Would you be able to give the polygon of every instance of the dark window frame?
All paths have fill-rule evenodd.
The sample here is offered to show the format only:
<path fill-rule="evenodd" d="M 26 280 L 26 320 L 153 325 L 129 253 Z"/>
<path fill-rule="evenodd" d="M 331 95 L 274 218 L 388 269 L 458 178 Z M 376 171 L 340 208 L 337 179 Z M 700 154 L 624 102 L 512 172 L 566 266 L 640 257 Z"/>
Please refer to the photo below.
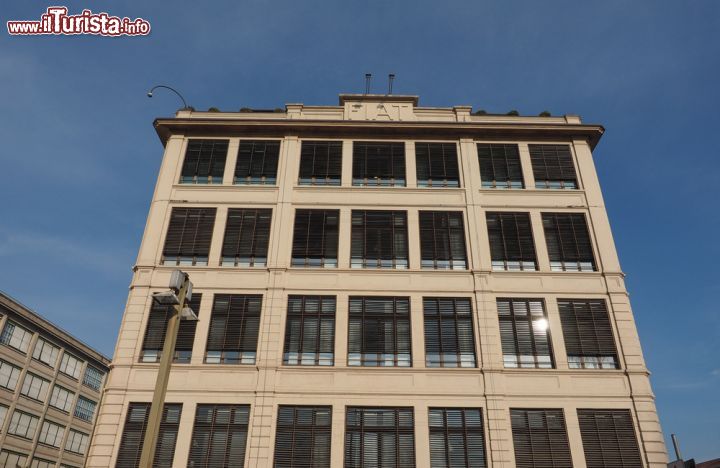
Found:
<path fill-rule="evenodd" d="M 530 213 L 526 212 L 486 212 L 486 220 L 491 257 L 492 270 L 497 271 L 538 271 L 537 257 Z"/>
<path fill-rule="evenodd" d="M 139 362 L 148 363 L 158 363 L 161 358 L 169 318 L 174 313 L 174 306 L 162 305 L 153 300 L 148 316 L 140 354 Z M 173 363 L 182 364 L 189 364 L 192 356 L 194 338 L 198 321 L 190 320 L 180 320 L 173 358 Z M 202 297 L 202 293 L 193 293 L 188 306 L 199 316 Z"/>
<path fill-rule="evenodd" d="M 423 297 L 423 309 L 425 348 L 425 360 L 427 368 L 477 368 L 477 357 L 472 302 L 471 298 L 463 297 Z M 446 332 L 448 332 L 448 323 L 452 324 L 450 336 L 446 339 Z M 431 324 L 435 326 L 436 336 L 432 336 Z M 461 312 L 468 312 L 461 316 L 457 311 L 462 304 Z M 447 312 L 448 302 L 452 308 L 451 314 Z M 466 334 L 469 329 L 470 336 L 461 336 Z M 438 348 L 435 353 L 432 348 Z M 437 358 L 433 359 L 436 354 Z"/>
<path fill-rule="evenodd" d="M 258 294 L 214 294 L 213 305 L 205 351 L 204 363 L 209 364 L 256 365 L 259 333 L 263 302 L 263 296 Z M 220 327 L 222 324 L 222 336 L 215 336 L 213 327 Z M 223 307 L 223 301 L 227 301 L 227 306 Z M 234 325 L 229 324 L 232 320 L 236 321 Z M 248 310 L 255 307 L 257 310 Z"/>
<path fill-rule="evenodd" d="M 348 301 L 348 314 L 347 365 L 353 367 L 412 367 L 412 326 L 410 297 L 394 296 L 349 296 Z M 372 301 L 391 303 L 392 307 L 392 315 L 383 310 L 369 310 L 368 304 Z M 392 327 L 392 352 L 386 352 L 384 348 L 389 338 L 385 336 L 386 326 L 386 320 L 390 320 Z M 402 311 L 398 312 L 398 304 L 406 306 L 406 312 Z M 359 321 L 359 330 L 354 329 L 353 320 Z M 406 330 L 397 329 L 399 322 Z M 353 338 L 354 333 L 359 335 L 359 341 Z M 374 337 L 375 342 L 368 342 L 370 337 Z M 401 336 L 401 332 L 407 332 L 407 337 Z M 404 347 L 402 338 L 406 338 Z"/>
<path fill-rule="evenodd" d="M 496 301 L 498 312 L 504 367 L 508 369 L 554 369 L 556 365 L 553 351 L 551 331 L 549 326 L 547 309 L 544 298 L 517 298 L 497 297 Z M 538 321 L 538 327 L 542 329 L 544 319 L 545 330 L 538 330 L 545 335 L 545 343 L 538 343 L 538 334 L 535 328 Z M 538 302 L 542 310 L 542 316 L 537 319 L 533 319 L 532 311 Z M 527 314 L 523 317 L 515 313 L 516 304 L 525 308 Z M 500 304 L 508 301 L 509 314 L 502 313 L 506 307 Z M 504 322 L 511 327 L 512 337 L 509 336 L 505 329 L 508 325 L 503 326 Z M 529 356 L 533 358 L 532 362 L 522 359 Z M 518 332 L 518 325 L 522 325 L 523 329 Z M 548 354 L 543 353 L 545 346 Z M 512 338 L 512 342 L 506 341 Z M 529 350 L 523 349 L 529 346 Z"/>
<path fill-rule="evenodd" d="M 344 468 L 363 468 L 364 453 L 366 434 L 376 434 L 374 446 L 377 450 L 377 466 L 387 466 L 382 464 L 383 454 L 382 434 L 394 434 L 394 448 L 395 457 L 393 468 L 416 468 L 415 452 L 414 407 L 386 407 L 346 406 L 344 445 Z M 395 425 L 372 425 L 366 424 L 366 420 L 371 418 L 365 416 L 374 413 L 386 413 L 375 418 L 384 420 L 387 413 L 392 412 Z M 402 444 L 399 436 L 410 436 L 409 445 L 407 439 Z M 408 452 L 401 456 L 402 448 L 406 448 Z M 357 451 L 353 450 L 356 445 L 355 440 L 359 442 L 357 446 Z M 353 424 L 353 420 L 359 420 L 359 424 Z"/>
<path fill-rule="evenodd" d="M 482 408 L 459 407 L 429 407 L 428 412 L 428 418 L 430 450 L 430 467 L 436 466 L 432 462 L 437 458 L 442 458 L 442 467 L 465 468 L 487 468 L 487 449 L 484 431 L 485 427 L 484 416 Z M 457 449 L 457 444 L 450 448 L 450 438 L 455 442 L 462 438 L 462 452 L 461 457 L 454 453 Z M 478 412 L 477 425 L 472 422 L 468 423 L 469 412 Z M 443 447 L 439 447 L 434 441 L 433 434 L 443 437 Z M 450 424 L 451 420 L 456 423 L 458 411 L 460 415 L 460 424 Z M 438 417 L 442 419 L 442 425 L 432 424 Z"/>
<path fill-rule="evenodd" d="M 577 409 L 579 426 L 587 468 L 629 468 L 642 467 L 643 463 L 632 413 L 629 409 Z M 604 424 L 599 424 L 599 418 L 605 419 Z M 607 424 L 608 420 L 612 424 Z"/>
<path fill-rule="evenodd" d="M 359 141 L 353 141 L 352 186 L 398 187 L 404 187 L 407 183 L 405 142 Z"/>
<path fill-rule="evenodd" d="M 165 265 L 180 266 L 207 266 L 214 227 L 217 209 L 206 207 L 172 207 L 166 231 L 161 263 Z M 192 220 L 192 226 L 187 226 Z M 186 240 L 187 235 L 190 239 Z"/>
<path fill-rule="evenodd" d="M 292 366 L 333 366 L 335 355 L 335 336 L 337 301 L 336 296 L 328 295 L 321 296 L 315 295 L 289 295 L 285 331 L 285 338 L 283 346 L 283 365 Z M 317 322 L 314 332 L 313 344 L 306 351 L 306 335 L 312 320 Z M 323 347 L 323 325 L 327 326 L 329 324 L 331 336 L 330 343 L 330 353 Z M 309 300 L 318 300 L 317 310 L 313 312 L 306 309 Z M 293 338 L 293 328 L 297 328 L 298 337 Z M 297 340 L 297 351 L 292 352 L 293 344 Z M 331 310 L 326 310 L 326 303 Z M 295 306 L 299 301 L 299 309 Z"/>
<path fill-rule="evenodd" d="M 418 217 L 421 252 L 421 269 L 442 269 L 447 270 L 468 269 L 468 260 L 463 211 L 419 211 Z"/>
<path fill-rule="evenodd" d="M 193 463 L 196 468 L 213 466 L 243 467 L 247 453 L 250 411 L 250 404 L 198 404 L 195 412 L 188 463 Z M 212 453 L 212 444 L 206 443 L 207 448 L 202 451 L 198 439 L 202 440 L 207 433 L 207 441 L 212 440 L 212 436 L 218 433 L 224 433 L 226 442 L 235 440 L 234 436 L 244 434 L 244 440 L 241 447 L 235 447 L 240 453 L 233 454 L 227 442 L 223 445 L 223 453 Z M 219 411 L 229 411 L 227 422 L 219 421 Z M 200 419 L 201 415 L 207 411 L 211 412 L 210 422 Z M 216 457 L 220 454 L 222 459 L 219 466 Z"/>
<path fill-rule="evenodd" d="M 280 405 L 278 410 L 273 464 L 274 468 L 330 468 L 332 440 L 332 406 Z M 288 422 L 288 412 L 292 412 L 292 422 Z M 321 416 L 323 412 L 327 414 L 327 419 Z M 311 415 L 308 420 L 308 411 Z M 320 454 L 320 459 L 316 458 Z"/>
<path fill-rule="evenodd" d="M 620 369 L 620 363 L 615 338 L 615 334 L 606 301 L 602 299 L 558 299 L 558 307 L 568 361 L 570 369 Z"/>
<path fill-rule="evenodd" d="M 321 140 L 302 140 L 301 145 L 298 182 L 298 185 L 323 186 L 340 186 L 342 177 L 342 159 L 343 141 Z"/>
<path fill-rule="evenodd" d="M 281 144 L 281 140 L 240 140 L 234 172 L 233 185 L 276 185 L 277 181 Z"/>
<path fill-rule="evenodd" d="M 229 145 L 229 140 L 225 139 L 188 139 L 179 183 L 184 184 L 221 184 L 223 180 Z"/>
<path fill-rule="evenodd" d="M 481 182 L 482 189 L 524 189 L 525 185 L 519 149 L 518 144 L 490 143 L 476 143 L 480 168 Z"/>
<path fill-rule="evenodd" d="M 292 267 L 338 268 L 338 257 L 340 210 L 296 209 L 293 230 L 293 238 L 291 258 Z M 316 222 L 318 217 L 322 217 L 321 223 Z M 335 221 L 331 223 L 333 216 Z"/>
<path fill-rule="evenodd" d="M 139 468 L 140 459 L 143 447 L 145 433 L 147 428 L 151 403 L 143 402 L 131 402 L 128 407 L 122 432 L 115 468 Z M 164 403 L 153 462 L 153 467 L 162 468 L 172 468 L 183 405 L 182 403 Z M 137 417 L 142 420 L 130 420 L 136 416 L 132 411 L 138 411 Z M 176 422 L 168 422 L 169 417 L 176 418 Z M 174 433 L 172 440 L 165 435 Z M 133 431 L 131 436 L 129 430 Z"/>
<path fill-rule="evenodd" d="M 567 426 L 562 409 L 548 408 L 510 408 L 511 426 L 515 456 L 515 467 L 520 468 L 572 468 L 572 459 L 567 432 Z"/>
<path fill-rule="evenodd" d="M 435 187 L 458 188 L 461 186 L 460 181 L 460 172 L 458 158 L 457 142 L 424 142 L 416 141 L 414 144 L 415 150 L 416 172 L 416 178 L 418 187 Z M 438 164 L 443 169 L 437 170 Z"/>
<path fill-rule="evenodd" d="M 409 269 L 408 225 L 407 212 L 402 210 L 352 210 L 351 217 L 351 268 Z M 369 244 L 374 241 L 375 247 L 370 251 Z M 386 253 L 390 254 L 386 259 Z"/>
<path fill-rule="evenodd" d="M 229 208 L 227 215 L 227 219 L 221 251 L 220 265 L 234 267 L 267 267 L 270 234 L 272 226 L 273 209 L 269 208 Z M 251 230 L 248 238 L 246 229 Z"/>
<path fill-rule="evenodd" d="M 534 179 L 535 179 L 535 188 L 540 189 L 554 189 L 575 190 L 580 188 L 572 150 L 570 145 L 564 144 L 528 144 L 529 150 Z"/>
<path fill-rule="evenodd" d="M 585 213 L 570 212 L 562 213 L 551 213 L 545 212 L 541 214 L 551 271 L 568 271 L 575 272 L 598 271 L 590 230 Z"/>

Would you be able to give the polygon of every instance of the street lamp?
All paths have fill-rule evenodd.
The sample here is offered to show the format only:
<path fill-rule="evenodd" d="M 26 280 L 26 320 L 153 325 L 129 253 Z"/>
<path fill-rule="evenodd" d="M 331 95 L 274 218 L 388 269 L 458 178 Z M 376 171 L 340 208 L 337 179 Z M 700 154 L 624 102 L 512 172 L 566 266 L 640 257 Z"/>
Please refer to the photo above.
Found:
<path fill-rule="evenodd" d="M 156 85 L 147 92 L 148 99 L 153 97 L 153 91 L 158 88 L 163 88 L 173 92 L 174 93 L 180 98 L 183 104 L 183 108 L 179 110 L 186 110 L 190 109 L 186 102 L 184 98 L 178 91 L 171 87 L 164 85 Z"/>
<path fill-rule="evenodd" d="M 177 270 L 173 270 L 169 284 L 170 290 L 153 294 L 153 300 L 161 305 L 172 306 L 173 313 L 169 317 L 154 391 L 140 459 L 139 467 L 152 467 L 163 410 L 174 352 L 179 328 L 180 320 L 198 321 L 198 317 L 194 311 L 187 305 L 192 298 L 192 284 L 187 273 Z"/>

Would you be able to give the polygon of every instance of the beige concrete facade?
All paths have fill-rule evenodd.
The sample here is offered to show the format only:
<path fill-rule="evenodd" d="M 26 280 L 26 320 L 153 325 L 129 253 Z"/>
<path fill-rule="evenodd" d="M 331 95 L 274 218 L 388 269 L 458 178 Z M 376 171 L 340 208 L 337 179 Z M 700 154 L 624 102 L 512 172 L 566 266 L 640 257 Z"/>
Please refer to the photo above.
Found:
<path fill-rule="evenodd" d="M 582 124 L 578 117 L 471 116 L 470 107 L 421 108 L 413 96 L 343 96 L 339 106 L 288 104 L 284 113 L 212 113 L 181 111 L 175 117 L 155 121 L 165 150 L 95 431 L 86 466 L 114 467 L 129 403 L 151 401 L 158 364 L 141 363 L 139 359 L 153 292 L 165 289 L 173 267 L 160 265 L 164 240 L 172 207 L 217 207 L 208 266 L 183 266 L 203 299 L 190 363 L 173 365 L 166 401 L 184 404 L 173 466 L 186 466 L 197 403 L 243 403 L 251 407 L 245 467 L 272 467 L 277 407 L 284 404 L 332 405 L 332 467 L 343 466 L 345 406 L 413 406 L 415 414 L 415 466 L 429 467 L 428 407 L 477 407 L 483 410 L 488 467 L 507 468 L 515 466 L 509 408 L 563 408 L 574 467 L 586 467 L 576 408 L 630 409 L 644 466 L 662 468 L 668 460 L 651 388 L 591 152 L 602 134 L 602 127 Z M 348 367 L 347 362 L 348 299 L 352 295 L 387 295 L 411 297 L 412 368 Z M 263 294 L 263 299 L 256 365 L 203 364 L 213 293 Z M 289 367 L 282 364 L 287 298 L 293 294 L 337 295 L 334 367 Z M 473 298 L 477 368 L 425 368 L 422 297 L 445 296 Z M 619 370 L 569 369 L 556 298 L 605 298 L 618 347 Z M 504 369 L 496 304 L 497 297 L 528 297 L 545 299 L 555 364 L 555 369 Z M 350 214 L 353 209 L 406 209 L 408 217 L 409 270 L 350 269 Z M 219 267 L 228 208 L 257 207 L 273 209 L 267 268 Z M 338 269 L 290 267 L 294 213 L 297 208 L 340 209 Z M 419 210 L 463 211 L 469 269 L 452 271 L 420 269 Z M 485 214 L 488 210 L 530 212 L 539 271 L 492 271 Z M 598 266 L 595 272 L 551 272 L 541 218 L 543 212 L 585 213 Z M 402 141 L 406 148 L 406 187 L 352 187 L 352 141 Z M 223 184 L 186 186 L 178 182 L 189 137 L 230 139 Z M 519 145 L 526 189 L 500 190 L 482 189 L 476 142 L 505 142 Z M 343 140 L 342 184 L 338 187 L 298 186 L 299 156 L 302 139 Z M 579 190 L 535 190 L 528 146 L 533 143 L 570 144 L 579 184 Z M 419 188 L 416 183 L 414 141 L 453 142 L 458 145 L 460 188 Z M 238 146 L 242 138 L 281 140 L 277 185 L 232 185 Z"/>

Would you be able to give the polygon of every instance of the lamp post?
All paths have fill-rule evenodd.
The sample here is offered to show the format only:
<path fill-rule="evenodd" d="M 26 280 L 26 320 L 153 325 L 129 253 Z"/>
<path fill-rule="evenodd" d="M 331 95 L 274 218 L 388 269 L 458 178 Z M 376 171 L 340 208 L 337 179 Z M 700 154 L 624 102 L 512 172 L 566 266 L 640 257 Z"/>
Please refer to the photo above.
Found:
<path fill-rule="evenodd" d="M 152 467 L 164 405 L 170 373 L 179 328 L 180 320 L 187 320 L 198 321 L 197 315 L 186 305 L 191 300 L 192 290 L 192 285 L 188 275 L 180 270 L 174 270 L 171 276 L 170 285 L 170 290 L 153 294 L 153 300 L 159 304 L 171 306 L 173 311 L 168 320 L 166 332 L 161 355 L 159 368 L 148 419 L 139 466 L 143 468 L 148 468 Z"/>
<path fill-rule="evenodd" d="M 147 94 L 148 98 L 152 98 L 154 90 L 158 88 L 163 88 L 173 92 L 174 93 L 180 98 L 183 104 L 183 108 L 179 110 L 188 110 L 189 108 L 184 98 L 178 91 L 171 87 L 164 85 L 156 85 L 147 92 Z"/>

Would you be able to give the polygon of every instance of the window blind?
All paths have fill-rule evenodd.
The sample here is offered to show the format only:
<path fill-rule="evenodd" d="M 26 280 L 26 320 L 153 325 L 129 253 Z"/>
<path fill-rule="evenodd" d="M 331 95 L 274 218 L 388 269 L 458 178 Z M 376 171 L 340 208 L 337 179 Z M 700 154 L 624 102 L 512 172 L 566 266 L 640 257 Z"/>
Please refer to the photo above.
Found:
<path fill-rule="evenodd" d="M 611 324 L 605 301 L 601 300 L 573 300 L 558 300 L 558 305 L 567 355 L 570 368 L 607 369 L 616 369 L 618 365 L 618 358 Z"/>
<path fill-rule="evenodd" d="M 542 145 L 530 144 L 529 148 L 536 188 L 561 189 L 577 189 L 577 179 L 569 145 Z"/>
<path fill-rule="evenodd" d="M 481 183 L 483 188 L 506 188 L 519 189 L 524 187 L 522 171 L 519 153 L 517 145 L 509 144 L 477 144 L 477 148 L 481 175 Z"/>
<path fill-rule="evenodd" d="M 622 409 L 617 410 L 595 409 L 578 409 L 578 418 L 587 468 L 643 468 L 643 463 L 641 457 L 630 411 Z"/>
<path fill-rule="evenodd" d="M 278 406 L 277 428 L 275 443 L 274 468 L 330 468 L 332 419 L 332 406 L 284 406 Z"/>
<path fill-rule="evenodd" d="M 380 366 L 411 367 L 411 357 L 410 306 L 408 297 L 349 297 L 349 325 L 348 366 Z"/>
<path fill-rule="evenodd" d="M 206 351 L 206 363 L 243 364 L 255 364 L 262 300 L 262 295 L 243 295 L 215 294 L 209 329 Z"/>
<path fill-rule="evenodd" d="M 292 256 L 292 266 L 325 267 L 333 268 L 337 267 L 337 259 L 339 231 L 339 210 L 320 210 L 296 209 L 293 235 Z"/>
<path fill-rule="evenodd" d="M 414 420 L 412 408 L 391 408 L 347 407 L 346 412 L 345 444 L 344 449 L 345 468 L 415 468 L 414 433 Z"/>
<path fill-rule="evenodd" d="M 161 305 L 153 301 L 149 315 L 141 352 L 141 362 L 159 362 L 161 357 L 169 318 L 174 313 L 173 306 Z M 189 363 L 191 358 L 197 322 L 189 320 L 180 320 L 173 360 L 177 363 Z M 202 294 L 193 293 L 188 306 L 199 316 Z"/>
<path fill-rule="evenodd" d="M 460 187 L 458 163 L 457 147 L 456 143 L 427 143 L 415 142 L 416 165 L 417 181 L 418 186 L 438 187 Z"/>
<path fill-rule="evenodd" d="M 272 215 L 272 209 L 238 209 L 232 208 L 228 210 L 228 215 L 221 255 L 223 266 L 262 267 L 267 265 L 268 248 Z"/>
<path fill-rule="evenodd" d="M 486 218 L 493 270 L 505 270 L 516 271 L 537 270 L 535 249 L 529 213 L 513 212 L 486 212 Z"/>
<path fill-rule="evenodd" d="M 596 270 L 591 240 L 586 221 L 585 215 L 581 213 L 543 213 L 542 217 L 544 230 L 552 271 L 592 271 Z"/>
<path fill-rule="evenodd" d="M 405 143 L 365 142 L 353 142 L 353 185 L 360 186 L 405 186 Z"/>
<path fill-rule="evenodd" d="M 224 405 L 198 404 L 196 412 L 190 449 L 188 466 L 195 468 L 240 468 L 244 467 L 250 408 L 249 405 Z"/>
<path fill-rule="evenodd" d="M 163 252 L 163 265 L 207 265 L 216 212 L 216 208 L 180 208 L 176 207 L 172 209 Z"/>
<path fill-rule="evenodd" d="M 426 363 L 426 367 L 476 367 L 476 360 L 471 302 L 469 298 L 424 297 L 423 301 L 424 311 L 424 328 Z"/>
<path fill-rule="evenodd" d="M 228 149 L 229 140 L 197 139 L 189 139 L 183 164 L 180 183 L 211 184 L 215 184 L 222 183 Z"/>
<path fill-rule="evenodd" d="M 429 408 L 430 468 L 483 468 L 487 467 L 486 458 L 486 451 L 484 439 L 482 410 L 478 408 Z"/>
<path fill-rule="evenodd" d="M 419 211 L 419 221 L 421 248 L 421 268 L 448 269 L 467 269 L 467 259 L 463 219 L 463 212 L 435 211 Z"/>
<path fill-rule="evenodd" d="M 139 468 L 140 460 L 150 409 L 150 403 L 130 403 L 128 408 L 117 458 L 116 468 Z M 183 404 L 176 404 L 166 403 L 163 408 L 153 463 L 153 468 L 172 468 L 180 419 Z"/>
<path fill-rule="evenodd" d="M 352 215 L 351 250 L 351 267 L 386 268 L 404 269 L 408 268 L 407 213 L 403 211 L 353 210 Z"/>
<path fill-rule="evenodd" d="M 572 468 L 572 463 L 563 411 L 559 409 L 510 409 L 516 468 Z"/>
<path fill-rule="evenodd" d="M 548 323 L 543 301 L 539 299 L 505 299 L 497 298 L 497 305 L 504 362 L 505 368 L 553 368 L 553 363 L 551 346 L 548 334 Z"/>
<path fill-rule="evenodd" d="M 318 365 L 331 366 L 334 362 L 334 341 L 336 302 L 335 296 L 301 296 L 293 295 L 288 297 L 288 306 L 284 346 L 283 363 L 287 365 Z"/>
<path fill-rule="evenodd" d="M 332 185 L 337 186 L 341 184 L 342 158 L 342 141 L 303 141 L 301 146 L 299 180 L 299 185 Z"/>
<path fill-rule="evenodd" d="M 234 178 L 234 183 L 246 185 L 249 184 L 275 184 L 276 182 L 280 148 L 280 141 L 272 140 L 241 140 L 239 146 Z"/>

